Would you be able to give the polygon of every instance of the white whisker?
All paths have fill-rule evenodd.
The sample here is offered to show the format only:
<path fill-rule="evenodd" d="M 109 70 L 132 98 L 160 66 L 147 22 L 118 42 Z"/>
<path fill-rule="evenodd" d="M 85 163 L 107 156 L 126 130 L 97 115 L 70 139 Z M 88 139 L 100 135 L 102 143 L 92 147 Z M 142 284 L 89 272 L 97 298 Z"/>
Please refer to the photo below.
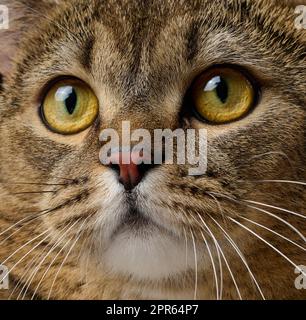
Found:
<path fill-rule="evenodd" d="M 184 234 L 185 240 L 185 260 L 186 270 L 188 267 L 188 242 L 186 230 L 184 226 L 183 227 Z"/>
<path fill-rule="evenodd" d="M 213 257 L 208 243 L 202 231 L 201 230 L 201 234 L 202 236 L 208 251 L 212 265 L 214 277 L 214 281 L 216 289 L 216 299 L 219 300 L 219 290 L 218 279 L 215 265 Z"/>
<path fill-rule="evenodd" d="M 252 208 L 260 212 L 266 213 L 267 214 L 282 222 L 295 232 L 295 233 L 299 235 L 304 242 L 306 242 L 306 239 L 304 235 L 296 228 L 291 224 L 285 220 L 270 212 L 266 210 L 253 206 L 248 205 L 248 207 Z"/>
<path fill-rule="evenodd" d="M 240 217 L 240 218 L 253 224 L 274 234 L 289 242 L 295 246 L 303 250 L 304 251 L 306 251 L 306 248 L 305 248 L 301 246 L 297 243 L 288 238 L 277 232 L 261 224 L 249 219 L 244 217 Z"/>
<path fill-rule="evenodd" d="M 220 278 L 220 288 L 219 299 L 222 300 L 223 286 L 223 274 L 222 263 L 220 255 L 220 253 L 219 249 L 221 249 L 219 245 L 217 240 L 214 235 L 211 231 L 210 229 L 203 219 L 199 213 L 198 215 L 199 217 L 205 227 L 213 240 L 213 241 L 215 245 L 218 257 L 219 264 Z M 195 220 L 197 221 L 196 218 Z"/>
<path fill-rule="evenodd" d="M 32 221 L 34 221 L 46 212 L 46 214 L 48 210 L 44 210 L 44 211 L 39 212 L 30 216 L 28 216 L 20 220 L 9 227 L 0 233 L 0 237 L 1 236 L 9 231 L 19 225 L 25 221 L 27 221 L 25 225 L 31 222 Z M 1 243 L 5 241 L 6 239 L 1 242 Z M 33 219 L 34 218 L 36 219 Z M 30 220 L 28 221 L 27 220 Z"/>
<path fill-rule="evenodd" d="M 42 236 L 48 232 L 48 230 L 46 230 L 46 231 L 40 234 L 34 238 L 28 241 L 23 245 L 16 250 L 9 256 L 3 261 L 2 262 L 3 265 L 5 265 L 8 260 L 21 250 L 34 241 Z M 48 236 L 49 238 L 49 235 L 45 238 L 44 238 L 45 240 Z"/>
<path fill-rule="evenodd" d="M 223 194 L 217 193 L 212 192 L 212 194 L 218 195 L 225 198 L 237 203 L 243 204 L 247 207 L 266 214 L 280 221 L 286 225 L 291 229 L 297 234 L 299 235 L 304 242 L 306 242 L 306 239 L 304 235 L 296 228 L 291 224 L 285 220 L 270 212 L 266 210 L 259 208 L 255 206 L 249 205 L 244 203 L 244 200 L 239 200 Z M 208 194 L 210 194 L 209 192 Z"/>
<path fill-rule="evenodd" d="M 254 204 L 259 205 L 266 207 L 271 208 L 288 213 L 289 213 L 296 216 L 300 217 L 304 219 L 306 219 L 306 216 L 299 213 L 294 212 L 286 209 L 271 205 L 263 203 L 250 200 L 244 200 L 242 201 Z"/>
<path fill-rule="evenodd" d="M 24 299 L 29 288 L 36 275 L 44 262 L 47 258 L 54 250 L 60 243 L 61 241 L 65 236 L 73 227 L 78 221 L 75 221 L 70 227 L 70 224 L 67 226 L 62 230 L 63 234 L 57 240 L 51 248 L 46 254 L 44 257 L 32 272 L 29 277 L 22 290 L 23 291 L 26 286 L 22 299 Z M 43 279 L 42 277 L 42 279 L 34 292 L 31 299 L 33 299 Z M 67 230 L 65 229 L 68 228 Z"/>
<path fill-rule="evenodd" d="M 283 156 L 290 162 L 291 162 L 290 157 L 289 159 L 288 155 L 281 151 L 271 151 L 257 155 L 251 157 L 250 159 L 258 159 L 268 155 L 275 155 L 275 154 Z"/>
<path fill-rule="evenodd" d="M 73 243 L 61 264 L 55 276 L 50 289 L 49 292 L 47 300 L 49 300 L 51 296 L 53 288 L 60 272 L 65 263 L 73 249 L 82 235 L 82 231 L 80 234 L 80 231 L 84 225 L 90 217 L 87 217 L 82 224 L 79 229 L 76 236 L 76 240 Z"/>
<path fill-rule="evenodd" d="M 88 273 L 89 263 L 90 257 L 94 243 L 93 239 L 92 241 L 91 239 L 91 244 L 89 250 L 87 254 L 86 261 L 85 274 L 86 284 L 88 281 Z"/>
<path fill-rule="evenodd" d="M 212 220 L 214 221 L 224 234 L 229 243 L 230 243 L 236 252 L 239 256 L 243 263 L 247 269 L 260 294 L 264 301 L 265 299 L 265 297 L 258 283 L 246 260 L 246 259 L 238 246 L 229 234 L 224 229 L 214 218 L 209 215 Z"/>
<path fill-rule="evenodd" d="M 220 252 L 224 261 L 229 272 L 235 287 L 240 300 L 242 300 L 241 294 L 235 278 L 233 273 L 223 251 L 217 240 L 216 241 L 216 245 L 218 252 Z M 222 275 L 222 279 L 223 281 L 223 277 Z"/>
<path fill-rule="evenodd" d="M 276 252 L 279 254 L 287 261 L 293 266 L 296 268 L 298 268 L 298 266 L 289 258 L 282 252 L 259 235 L 255 232 L 247 227 L 236 220 L 230 217 L 227 218 L 229 219 L 234 222 L 234 223 L 238 225 L 252 234 L 266 244 Z M 302 270 L 303 275 L 306 276 L 306 272 L 305 274 Z"/>
<path fill-rule="evenodd" d="M 242 300 L 242 297 L 237 283 L 233 273 L 226 258 L 224 253 L 219 244 L 218 242 L 217 245 L 219 247 L 220 251 L 225 263 L 227 268 L 229 272 L 235 287 L 240 300 Z"/>
<path fill-rule="evenodd" d="M 29 251 L 20 259 L 15 263 L 11 269 L 4 275 L 2 279 L 4 279 L 15 269 L 18 264 L 22 261 L 32 252 L 47 239 L 47 238 L 51 236 L 49 234 L 44 238 L 35 246 Z M 14 252 L 9 258 L 7 258 L 3 264 L 5 264 L 12 256 L 18 252 L 28 244 L 34 241 L 38 238 L 40 237 L 47 232 L 48 231 L 46 231 L 39 236 L 34 239 L 33 239 Z"/>
<path fill-rule="evenodd" d="M 238 180 L 235 182 L 240 183 L 250 182 L 255 183 L 282 183 L 293 184 L 306 186 L 306 182 L 297 181 L 283 180 Z"/>
<path fill-rule="evenodd" d="M 29 270 L 33 267 L 38 260 L 42 257 L 45 251 L 48 246 L 48 244 L 47 244 L 42 252 L 38 252 L 31 260 L 27 265 L 26 269 L 23 273 L 16 285 L 14 287 L 8 299 L 9 300 L 11 299 L 14 293 L 22 283 L 23 279 L 25 279 Z M 18 300 L 20 294 L 19 294 L 16 300 Z"/>
<path fill-rule="evenodd" d="M 197 256 L 197 252 L 196 247 L 195 240 L 192 230 L 190 230 L 191 235 L 193 243 L 194 252 L 195 266 L 195 281 L 194 296 L 194 300 L 198 299 L 197 298 L 198 279 L 198 271 Z"/>

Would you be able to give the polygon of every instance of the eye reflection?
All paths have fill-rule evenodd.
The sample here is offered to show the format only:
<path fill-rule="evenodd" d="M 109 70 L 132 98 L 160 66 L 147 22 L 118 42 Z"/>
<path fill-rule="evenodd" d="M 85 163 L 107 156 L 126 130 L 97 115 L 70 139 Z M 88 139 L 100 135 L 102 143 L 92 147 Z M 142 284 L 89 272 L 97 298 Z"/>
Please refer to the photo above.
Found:
<path fill-rule="evenodd" d="M 46 96 L 43 103 L 42 108 L 43 119 L 48 127 L 52 130 L 62 134 L 73 134 L 84 130 L 90 126 L 98 115 L 99 104 L 97 98 L 89 87 L 82 81 L 74 79 L 69 79 L 60 81 L 53 86 L 49 91 Z"/>
<path fill-rule="evenodd" d="M 255 89 L 249 79 L 241 72 L 235 68 L 227 67 L 216 67 L 210 69 L 199 76 L 192 87 L 191 94 L 194 110 L 196 114 L 202 119 L 212 123 L 220 124 L 232 121 L 237 120 L 247 113 L 255 103 L 256 94 Z"/>
<path fill-rule="evenodd" d="M 56 101 L 64 103 L 69 114 L 73 114 L 76 108 L 77 104 L 77 94 L 74 88 L 70 86 L 65 86 L 67 87 L 62 87 L 58 89 L 55 95 L 55 97 Z"/>

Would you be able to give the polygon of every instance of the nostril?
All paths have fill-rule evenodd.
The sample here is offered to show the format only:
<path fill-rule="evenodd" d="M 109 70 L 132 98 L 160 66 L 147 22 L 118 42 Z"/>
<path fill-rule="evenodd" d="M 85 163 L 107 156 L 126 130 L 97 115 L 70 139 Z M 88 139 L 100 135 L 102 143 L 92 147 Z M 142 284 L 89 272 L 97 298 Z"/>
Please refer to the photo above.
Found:
<path fill-rule="evenodd" d="M 117 164 L 110 164 L 109 167 L 113 170 L 119 175 L 120 175 L 120 166 Z"/>
<path fill-rule="evenodd" d="M 144 176 L 149 170 L 153 169 L 154 165 L 152 164 L 147 164 L 141 163 L 143 164 L 138 165 L 138 169 L 141 175 Z"/>
<path fill-rule="evenodd" d="M 119 153 L 119 157 L 115 154 L 113 160 L 114 163 L 109 163 L 109 167 L 117 173 L 119 182 L 124 186 L 126 190 L 131 190 L 137 186 L 141 181 L 145 175 L 154 165 L 145 164 L 143 163 L 139 164 L 133 163 L 131 154 Z M 130 159 L 130 163 L 126 165 L 124 159 Z M 116 164 L 115 159 L 117 162 L 119 158 L 119 163 L 120 164 Z"/>

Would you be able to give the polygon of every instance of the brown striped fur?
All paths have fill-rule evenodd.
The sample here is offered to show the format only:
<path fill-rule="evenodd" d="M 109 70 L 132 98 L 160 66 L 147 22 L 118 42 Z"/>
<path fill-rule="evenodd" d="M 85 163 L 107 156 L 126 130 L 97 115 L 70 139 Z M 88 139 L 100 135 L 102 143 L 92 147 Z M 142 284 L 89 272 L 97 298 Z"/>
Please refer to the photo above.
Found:
<path fill-rule="evenodd" d="M 254 183 L 254 180 L 287 180 L 306 181 L 306 63 L 305 30 L 296 30 L 294 8 L 287 1 L 265 0 L 165 0 L 92 0 L 54 1 L 4 0 L 12 10 L 11 26 L 8 31 L 0 31 L 0 72 L 4 75 L 0 99 L 0 233 L 22 219 L 27 223 L 18 225 L 0 237 L 0 262 L 42 232 L 49 236 L 31 252 L 44 236 L 25 246 L 7 261 L 6 265 L 11 268 L 26 255 L 10 274 L 10 291 L 0 291 L 0 298 L 46 299 L 56 275 L 70 246 L 60 251 L 69 240 L 73 242 L 78 231 L 84 232 L 56 277 L 50 299 L 193 299 L 196 272 L 193 267 L 159 279 L 154 279 L 115 272 L 103 265 L 102 233 L 107 231 L 107 225 L 97 230 L 97 219 L 103 220 L 107 208 L 102 205 L 108 198 L 122 206 L 126 204 L 123 194 L 112 199 L 113 186 L 100 178 L 110 170 L 99 163 L 99 133 L 102 128 L 120 128 L 122 120 L 130 120 L 134 128 L 207 128 L 209 135 L 208 174 L 197 178 L 186 175 L 187 167 L 161 165 L 153 169 L 143 183 L 146 189 L 133 194 L 149 214 L 154 213 L 165 228 L 170 228 L 180 241 L 185 241 L 183 230 L 187 231 L 187 249 L 192 241 L 191 230 L 199 253 L 197 299 L 216 299 L 212 268 L 202 235 L 203 229 L 202 217 L 214 234 L 224 252 L 244 299 L 262 299 L 243 262 L 214 222 L 211 216 L 228 232 L 242 252 L 267 299 L 306 299 L 306 290 L 298 290 L 293 286 L 296 275 L 291 264 L 259 239 L 226 218 L 234 217 L 275 246 L 298 265 L 306 264 L 306 252 L 280 237 L 242 219 L 246 217 L 269 228 L 305 247 L 305 242 L 287 225 L 273 217 L 227 198 L 209 196 L 208 192 L 221 193 L 237 199 L 249 199 L 306 214 L 306 186 L 284 183 Z M 184 103 L 184 97 L 196 75 L 212 65 L 224 63 L 241 66 L 256 78 L 261 88 L 260 101 L 252 113 L 242 120 L 227 125 L 213 126 L 202 123 L 181 111 L 189 108 Z M 63 136 L 50 132 L 41 122 L 38 112 L 44 88 L 52 79 L 64 75 L 77 77 L 90 84 L 100 100 L 100 116 L 94 126 L 82 133 L 72 136 Z M 260 207 L 287 221 L 306 235 L 305 219 L 283 211 Z M 223 299 L 239 299 L 228 269 L 223 261 Z M 57 248 L 45 259 L 26 290 L 31 273 L 66 228 L 74 225 Z M 219 273 L 217 252 L 212 238 L 207 233 L 206 237 Z M 39 282 L 57 254 L 55 261 L 34 295 Z"/>

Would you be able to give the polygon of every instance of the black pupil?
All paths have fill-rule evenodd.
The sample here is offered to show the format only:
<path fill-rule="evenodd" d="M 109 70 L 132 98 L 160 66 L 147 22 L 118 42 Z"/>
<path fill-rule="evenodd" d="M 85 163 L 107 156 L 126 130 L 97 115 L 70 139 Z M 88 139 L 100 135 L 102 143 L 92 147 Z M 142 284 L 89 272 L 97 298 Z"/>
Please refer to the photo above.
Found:
<path fill-rule="evenodd" d="M 226 81 L 221 77 L 220 76 L 220 80 L 217 85 L 216 89 L 216 93 L 218 97 L 223 104 L 227 101 L 228 97 L 228 86 Z"/>
<path fill-rule="evenodd" d="M 74 112 L 77 104 L 77 95 L 75 89 L 72 88 L 72 89 L 65 101 L 65 105 L 68 112 L 71 116 Z"/>

